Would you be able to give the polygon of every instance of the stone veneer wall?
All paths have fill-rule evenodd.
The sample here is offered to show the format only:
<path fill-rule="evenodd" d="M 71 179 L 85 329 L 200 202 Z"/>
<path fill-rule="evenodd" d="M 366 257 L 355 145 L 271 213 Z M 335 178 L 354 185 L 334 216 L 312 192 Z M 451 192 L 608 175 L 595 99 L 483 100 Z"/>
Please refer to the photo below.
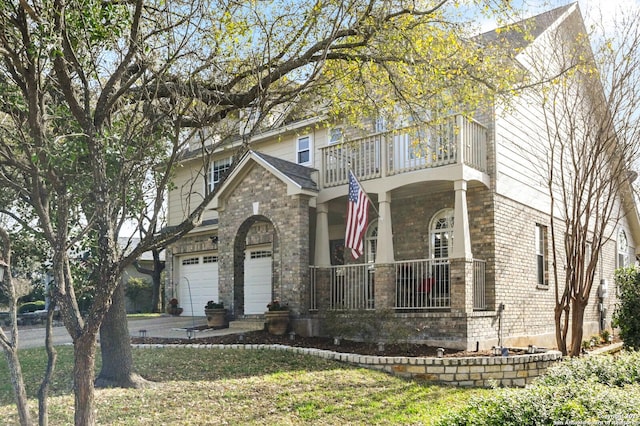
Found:
<path fill-rule="evenodd" d="M 265 350 L 279 350 L 306 355 L 316 356 L 331 360 L 349 363 L 365 368 L 380 370 L 397 376 L 463 387 L 489 387 L 495 384 L 512 387 L 523 387 L 546 372 L 549 367 L 562 359 L 561 353 L 557 351 L 524 355 L 517 355 L 501 357 L 464 357 L 456 358 L 394 357 L 363 355 L 337 352 L 313 348 L 295 347 L 283 345 L 246 344 L 159 345 L 151 344 L 137 344 L 137 348 L 156 348 L 168 346 L 186 348 L 216 349 Z"/>
<path fill-rule="evenodd" d="M 220 258 L 219 287 L 221 298 L 228 306 L 233 306 L 236 274 L 234 270 L 234 256 L 236 245 L 245 241 L 238 241 L 238 237 L 243 237 L 241 229 L 247 221 L 255 220 L 256 216 L 272 223 L 278 247 L 274 249 L 274 269 L 283 264 L 282 269 L 275 275 L 273 283 L 273 297 L 288 303 L 294 315 L 304 314 L 308 310 L 309 252 L 308 236 L 309 230 L 309 195 L 287 195 L 287 186 L 271 173 L 257 164 L 248 171 L 230 193 L 225 195 L 224 208 L 219 213 L 219 254 Z"/>
<path fill-rule="evenodd" d="M 502 321 L 504 345 L 521 346 L 527 342 L 542 346 L 555 346 L 555 322 L 554 318 L 555 296 L 555 286 L 553 277 L 551 235 L 549 215 L 504 197 L 497 195 L 495 206 L 496 245 L 495 264 L 495 289 L 496 307 L 500 302 L 505 304 Z M 611 318 L 615 296 L 613 277 L 615 261 L 615 241 L 609 239 L 602 250 L 601 261 L 594 282 L 589 303 L 584 314 L 584 339 L 599 332 L 599 318 L 597 289 L 601 277 L 607 278 L 609 282 L 609 296 L 605 303 L 608 308 L 607 323 L 610 327 Z M 547 260 L 549 271 L 549 286 L 537 286 L 535 247 L 535 224 L 540 224 L 547 227 Z M 558 252 L 560 289 L 564 288 L 564 252 L 561 247 Z M 482 335 L 484 331 L 477 329 L 478 336 Z"/>

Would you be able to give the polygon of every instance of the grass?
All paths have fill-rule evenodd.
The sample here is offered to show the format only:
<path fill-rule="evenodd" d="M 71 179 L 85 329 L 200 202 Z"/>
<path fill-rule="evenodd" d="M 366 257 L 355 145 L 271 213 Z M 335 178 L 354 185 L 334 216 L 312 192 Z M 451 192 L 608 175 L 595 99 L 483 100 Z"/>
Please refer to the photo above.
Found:
<path fill-rule="evenodd" d="M 276 425 L 312 424 L 321 425 L 348 424 L 432 424 L 451 410 L 462 407 L 474 395 L 481 395 L 492 391 L 477 389 L 458 389 L 405 380 L 379 372 L 358 368 L 314 357 L 269 350 L 222 350 L 183 348 L 156 348 L 152 349 L 134 349 L 134 358 L 137 371 L 153 383 L 149 388 L 141 390 L 119 389 L 101 389 L 96 392 L 97 423 L 113 425 L 158 425 L 169 424 L 192 425 L 233 424 Z M 50 424 L 60 425 L 73 424 L 72 363 L 72 347 L 58 347 L 59 358 L 50 398 Z M 34 419 L 37 403 L 35 397 L 46 359 L 44 349 L 23 350 L 20 355 Z M 17 420 L 5 357 L 0 360 L 0 424 L 16 424 Z"/>
<path fill-rule="evenodd" d="M 138 313 L 134 314 L 127 314 L 127 319 L 148 319 L 157 318 L 161 316 L 163 314 L 157 313 Z"/>

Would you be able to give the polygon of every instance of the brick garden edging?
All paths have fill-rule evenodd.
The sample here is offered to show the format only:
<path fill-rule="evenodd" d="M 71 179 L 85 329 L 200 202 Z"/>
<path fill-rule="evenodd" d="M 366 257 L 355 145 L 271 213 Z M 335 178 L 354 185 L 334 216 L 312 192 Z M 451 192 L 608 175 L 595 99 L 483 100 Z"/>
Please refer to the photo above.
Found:
<path fill-rule="evenodd" d="M 562 359 L 562 354 L 558 351 L 521 355 L 478 357 L 443 358 L 421 357 L 395 357 L 364 355 L 336 352 L 322 349 L 298 347 L 276 344 L 197 344 L 188 345 L 136 344 L 132 347 L 143 348 L 182 347 L 189 348 L 214 349 L 269 350 L 278 350 L 307 355 L 353 364 L 361 367 L 384 371 L 397 376 L 420 379 L 445 384 L 464 387 L 488 387 L 494 384 L 505 386 L 523 387 L 545 372 L 548 367 Z"/>

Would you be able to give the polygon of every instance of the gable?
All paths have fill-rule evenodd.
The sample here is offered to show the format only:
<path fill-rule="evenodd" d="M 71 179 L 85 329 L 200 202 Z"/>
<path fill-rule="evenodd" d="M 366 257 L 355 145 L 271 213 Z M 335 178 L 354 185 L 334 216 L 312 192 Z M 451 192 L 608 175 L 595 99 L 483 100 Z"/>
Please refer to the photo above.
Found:
<path fill-rule="evenodd" d="M 209 205 L 209 209 L 219 210 L 224 209 L 226 202 L 234 191 L 239 187 L 245 183 L 245 179 L 254 168 L 258 167 L 266 170 L 285 186 L 287 196 L 300 195 L 306 195 L 311 197 L 315 197 L 319 190 L 317 183 L 317 170 L 263 154 L 256 151 L 250 150 L 245 154 L 220 187 L 217 193 Z"/>

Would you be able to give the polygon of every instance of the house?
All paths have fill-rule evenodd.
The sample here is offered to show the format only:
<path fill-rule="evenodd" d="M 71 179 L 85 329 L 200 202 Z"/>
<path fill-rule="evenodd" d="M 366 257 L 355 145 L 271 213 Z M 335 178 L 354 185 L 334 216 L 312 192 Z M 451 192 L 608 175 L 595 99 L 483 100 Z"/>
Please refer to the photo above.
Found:
<path fill-rule="evenodd" d="M 244 153 L 231 170 L 231 150 L 219 149 L 205 174 L 209 185 L 218 187 L 201 225 L 167 249 L 167 295 L 178 297 L 186 315 L 202 316 L 206 300 L 223 301 L 233 319 L 261 318 L 270 300 L 277 299 L 289 305 L 295 332 L 305 334 L 332 334 L 329 318 L 337 314 L 351 315 L 348 322 L 370 321 L 372 312 L 387 320 L 386 328 L 408 339 L 451 348 L 472 349 L 503 345 L 555 346 L 554 295 L 551 256 L 549 196 L 525 154 L 513 147 L 541 144 L 540 104 L 515 102 L 515 108 L 498 108 L 480 113 L 473 120 L 455 114 L 435 128 L 422 125 L 402 127 L 364 118 L 369 130 L 359 134 L 346 126 L 331 125 L 320 115 L 282 122 L 252 137 L 251 150 Z M 621 202 L 624 215 L 610 225 L 615 228 L 603 251 L 597 282 L 612 288 L 614 268 L 634 261 L 640 241 L 640 223 L 634 202 Z M 355 261 L 344 247 L 349 166 L 371 199 L 370 219 L 364 239 L 364 255 Z M 190 211 L 205 183 L 198 151 L 185 155 L 169 196 L 168 223 L 175 226 Z M 518 60 L 551 32 L 583 25 L 577 3 L 546 12 L 528 20 L 534 40 L 521 40 L 523 47 Z M 614 293 L 593 291 L 585 316 L 585 337 L 598 333 L 602 326 L 609 327 L 614 301 Z"/>

